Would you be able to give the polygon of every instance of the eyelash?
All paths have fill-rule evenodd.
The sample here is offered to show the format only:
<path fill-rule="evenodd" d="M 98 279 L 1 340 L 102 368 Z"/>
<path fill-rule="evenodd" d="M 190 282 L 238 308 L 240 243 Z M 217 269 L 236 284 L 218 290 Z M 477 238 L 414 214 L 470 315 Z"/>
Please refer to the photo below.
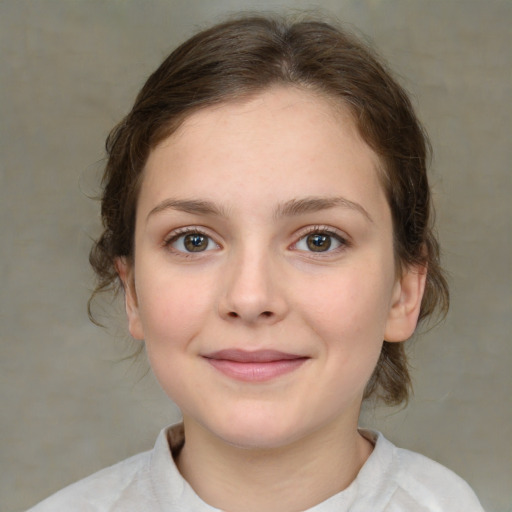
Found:
<path fill-rule="evenodd" d="M 300 233 L 297 241 L 293 243 L 290 247 L 296 250 L 298 244 L 309 236 L 317 234 L 329 237 L 339 243 L 339 246 L 329 250 L 331 243 L 326 251 L 303 250 L 299 249 L 302 252 L 306 253 L 310 256 L 321 258 L 334 253 L 338 253 L 351 246 L 347 238 L 342 235 L 331 228 L 326 226 L 320 226 L 316 225 L 308 228 Z M 193 226 L 180 228 L 173 232 L 163 241 L 162 246 L 183 257 L 190 257 L 194 255 L 198 256 L 201 253 L 209 251 L 198 251 L 195 255 L 194 251 L 184 251 L 172 247 L 172 245 L 181 238 L 189 234 L 195 234 L 203 236 L 213 243 L 220 247 L 211 236 L 199 227 Z"/>
<path fill-rule="evenodd" d="M 295 249 L 300 242 L 310 236 L 316 234 L 330 237 L 338 242 L 339 246 L 333 249 L 325 251 L 303 251 L 308 253 L 308 256 L 320 257 L 325 257 L 334 253 L 338 253 L 346 249 L 352 245 L 349 240 L 334 229 L 327 226 L 313 226 L 300 233 L 298 240 L 292 245 Z"/>
<path fill-rule="evenodd" d="M 162 244 L 163 247 L 173 251 L 174 253 L 179 255 L 183 257 L 189 257 L 193 255 L 197 256 L 203 252 L 209 252 L 207 251 L 198 251 L 195 253 L 192 251 L 189 252 L 180 250 L 172 247 L 172 244 L 176 242 L 181 238 L 189 234 L 195 234 L 203 236 L 219 247 L 219 246 L 212 237 L 199 227 L 193 226 L 187 226 L 189 227 L 180 228 L 172 232 L 169 236 L 165 238 Z"/>

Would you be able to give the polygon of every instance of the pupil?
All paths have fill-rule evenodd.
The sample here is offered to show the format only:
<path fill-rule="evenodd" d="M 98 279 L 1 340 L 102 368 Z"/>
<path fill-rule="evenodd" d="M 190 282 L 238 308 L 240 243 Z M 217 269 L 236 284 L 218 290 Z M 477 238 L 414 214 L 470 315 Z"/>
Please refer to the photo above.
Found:
<path fill-rule="evenodd" d="M 331 245 L 331 240 L 330 236 L 326 235 L 318 234 L 308 235 L 307 244 L 310 250 L 317 252 L 325 251 L 329 249 Z"/>
<path fill-rule="evenodd" d="M 185 236 L 184 244 L 187 250 L 191 252 L 197 252 L 204 251 L 206 248 L 208 243 L 206 237 L 200 234 L 190 234 Z"/>

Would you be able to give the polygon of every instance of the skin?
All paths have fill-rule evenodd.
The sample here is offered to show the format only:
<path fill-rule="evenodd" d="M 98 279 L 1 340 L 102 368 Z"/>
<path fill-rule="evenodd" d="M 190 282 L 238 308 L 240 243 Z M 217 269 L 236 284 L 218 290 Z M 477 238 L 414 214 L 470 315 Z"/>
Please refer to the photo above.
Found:
<path fill-rule="evenodd" d="M 413 267 L 396 276 L 391 215 L 378 175 L 379 159 L 361 139 L 347 111 L 310 92 L 284 87 L 270 89 L 248 100 L 205 109 L 191 115 L 179 130 L 152 150 L 146 166 L 138 204 L 133 265 L 120 258 L 116 264 L 125 287 L 127 311 L 131 336 L 145 341 L 148 357 L 161 386 L 182 410 L 187 440 L 177 463 L 183 475 L 206 502 L 227 511 L 276 510 L 306 510 L 350 485 L 373 448 L 356 430 L 364 389 L 379 357 L 383 339 L 402 342 L 414 332 L 426 275 Z M 241 381 L 218 370 L 205 355 L 224 349 L 275 350 L 303 357 L 303 362 L 291 371 L 265 381 Z M 189 232 L 200 233 L 205 250 L 190 253 L 184 243 Z M 311 251 L 312 232 L 326 237 L 328 250 Z"/>

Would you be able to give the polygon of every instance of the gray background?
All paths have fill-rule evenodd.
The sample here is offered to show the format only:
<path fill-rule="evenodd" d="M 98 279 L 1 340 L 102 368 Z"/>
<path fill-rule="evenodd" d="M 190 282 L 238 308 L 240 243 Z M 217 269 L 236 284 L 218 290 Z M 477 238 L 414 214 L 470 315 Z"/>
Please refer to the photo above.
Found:
<path fill-rule="evenodd" d="M 103 142 L 110 128 L 128 109 L 142 82 L 173 46 L 203 26 L 239 9 L 323 8 L 369 36 L 411 92 L 434 144 L 433 180 L 445 263 L 451 274 L 453 305 L 447 322 L 417 340 L 412 347 L 416 394 L 407 409 L 366 411 L 362 422 L 382 429 L 393 441 L 436 459 L 458 472 L 474 487 L 489 512 L 512 510 L 511 402 L 511 253 L 511 49 L 512 3 L 508 1 L 411 1 L 347 0 L 308 2 L 161 0 L 141 1 L 0 0 L 0 194 L 1 257 L 0 410 L 0 510 L 20 511 L 57 489 L 102 467 L 152 446 L 159 428 L 180 416 L 146 372 L 146 362 L 118 361 L 132 352 L 117 303 L 106 330 L 90 325 L 84 309 L 93 280 L 86 260 L 91 236 L 98 235 L 98 205 L 87 197 L 96 194 L 103 156 Z M 113 311 L 107 299 L 104 310 Z"/>

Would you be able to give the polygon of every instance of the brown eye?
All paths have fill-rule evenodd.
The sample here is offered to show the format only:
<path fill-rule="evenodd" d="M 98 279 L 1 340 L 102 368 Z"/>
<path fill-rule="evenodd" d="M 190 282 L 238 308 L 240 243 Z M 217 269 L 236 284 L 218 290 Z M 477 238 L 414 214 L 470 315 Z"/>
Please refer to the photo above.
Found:
<path fill-rule="evenodd" d="M 349 245 L 345 239 L 337 233 L 326 230 L 317 230 L 319 231 L 314 231 L 301 237 L 294 245 L 294 249 L 308 253 L 333 253 L 338 252 Z"/>
<path fill-rule="evenodd" d="M 184 236 L 183 244 L 187 251 L 192 252 L 201 252 L 207 249 L 209 241 L 208 237 L 199 233 L 191 233 L 193 234 L 188 234 Z"/>
<path fill-rule="evenodd" d="M 179 252 L 186 253 L 196 253 L 208 251 L 219 248 L 219 246 L 214 242 L 212 238 L 207 235 L 197 231 L 191 231 L 183 234 L 178 234 L 171 238 L 166 244 L 166 245 Z"/>
<path fill-rule="evenodd" d="M 317 233 L 313 234 L 307 236 L 306 240 L 307 246 L 311 251 L 316 252 L 323 252 L 329 250 L 331 246 L 331 241 L 332 237 L 330 235 Z"/>

